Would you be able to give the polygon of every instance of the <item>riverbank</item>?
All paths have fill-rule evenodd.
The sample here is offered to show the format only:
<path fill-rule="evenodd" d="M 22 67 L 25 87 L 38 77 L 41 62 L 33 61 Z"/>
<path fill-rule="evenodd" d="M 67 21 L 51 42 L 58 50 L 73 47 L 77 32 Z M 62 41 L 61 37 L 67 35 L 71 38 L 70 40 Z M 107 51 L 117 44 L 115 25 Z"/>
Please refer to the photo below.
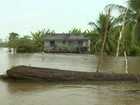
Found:
<path fill-rule="evenodd" d="M 7 69 L 7 74 L 4 76 L 0 76 L 1 79 L 6 80 L 16 80 L 21 81 L 19 80 L 32 81 L 43 81 L 47 82 L 66 81 L 130 81 L 139 82 L 140 78 L 140 75 L 128 74 L 112 73 L 104 73 L 88 72 L 81 72 L 77 71 L 63 70 L 48 68 L 31 67 L 29 66 L 17 66 L 12 68 L 8 70 Z"/>

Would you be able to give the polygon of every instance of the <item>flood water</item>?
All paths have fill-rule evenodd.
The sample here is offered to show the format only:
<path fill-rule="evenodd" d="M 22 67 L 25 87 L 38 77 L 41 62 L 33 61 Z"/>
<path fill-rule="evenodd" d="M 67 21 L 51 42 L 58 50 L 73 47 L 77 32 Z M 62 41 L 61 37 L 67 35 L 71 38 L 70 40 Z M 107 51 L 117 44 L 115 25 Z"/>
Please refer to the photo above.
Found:
<path fill-rule="evenodd" d="M 42 83 L 20 82 L 15 82 L 13 81 L 9 82 L 1 81 L 0 79 L 0 105 L 139 105 L 140 103 L 140 83 L 136 83 L 116 82 L 113 83 L 109 82 L 102 82 L 104 83 L 96 82 L 89 82 L 91 83 L 83 82 L 77 83 L 73 82 L 65 83 Z M 94 72 L 96 69 L 97 64 L 98 60 L 98 56 L 86 54 L 44 54 L 44 60 L 40 53 L 32 54 L 11 54 L 7 52 L 9 50 L 0 48 L 0 75 L 5 74 L 7 69 L 9 69 L 14 66 L 22 65 L 42 67 L 53 68 L 68 70 L 81 71 Z M 140 58 L 138 57 L 129 57 L 128 60 L 128 71 L 129 73 L 140 74 Z M 114 59 L 116 59 L 112 56 L 105 56 L 103 59 L 102 65 L 100 69 L 101 72 L 113 72 Z M 115 72 L 122 73 L 124 73 L 125 63 L 124 57 L 119 57 L 119 58 L 116 64 L 116 68 Z"/>

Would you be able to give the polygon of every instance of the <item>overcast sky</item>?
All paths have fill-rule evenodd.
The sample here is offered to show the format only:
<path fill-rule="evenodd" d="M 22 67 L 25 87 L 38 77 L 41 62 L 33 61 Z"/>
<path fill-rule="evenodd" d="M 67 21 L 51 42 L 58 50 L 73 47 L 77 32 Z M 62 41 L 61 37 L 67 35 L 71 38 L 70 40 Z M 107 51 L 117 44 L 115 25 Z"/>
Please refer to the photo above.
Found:
<path fill-rule="evenodd" d="M 30 31 L 35 32 L 38 30 L 47 29 L 55 30 L 56 33 L 60 33 L 67 32 L 73 28 L 75 27 L 83 30 L 90 29 L 90 27 L 87 23 L 93 21 L 95 22 L 99 15 L 104 9 L 104 8 L 107 4 L 111 4 L 113 3 L 117 4 L 124 5 L 126 0 L 0 0 L 0 38 L 4 39 L 8 36 L 10 32 L 15 32 L 22 36 L 23 35 L 30 35 Z"/>

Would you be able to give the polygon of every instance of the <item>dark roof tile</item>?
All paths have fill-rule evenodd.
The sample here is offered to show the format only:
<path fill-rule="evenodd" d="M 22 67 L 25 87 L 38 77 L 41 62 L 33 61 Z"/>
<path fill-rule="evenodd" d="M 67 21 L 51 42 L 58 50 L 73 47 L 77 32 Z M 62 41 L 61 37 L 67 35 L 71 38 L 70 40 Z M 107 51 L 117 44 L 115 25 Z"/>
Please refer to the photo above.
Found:
<path fill-rule="evenodd" d="M 78 35 L 64 34 L 55 34 L 51 35 L 46 35 L 42 37 L 42 40 L 87 40 L 90 38 L 85 37 L 82 35 Z"/>

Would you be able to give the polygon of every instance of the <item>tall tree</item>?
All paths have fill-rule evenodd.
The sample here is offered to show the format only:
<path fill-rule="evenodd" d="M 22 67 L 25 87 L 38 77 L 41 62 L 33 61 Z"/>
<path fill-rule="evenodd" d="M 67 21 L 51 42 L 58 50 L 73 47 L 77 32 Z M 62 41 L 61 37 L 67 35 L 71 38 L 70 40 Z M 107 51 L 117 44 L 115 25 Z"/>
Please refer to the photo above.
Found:
<path fill-rule="evenodd" d="M 0 37 L 0 47 L 2 47 L 2 42 L 3 44 L 2 40 L 3 41 Z"/>
<path fill-rule="evenodd" d="M 136 46 L 140 46 L 140 33 L 139 35 L 140 31 L 140 0 L 127 0 L 127 5 L 126 7 L 124 6 L 119 5 L 115 4 L 110 4 L 106 6 L 106 9 L 109 9 L 107 8 L 114 10 L 112 9 L 116 9 L 120 11 L 121 11 L 121 13 L 119 17 L 120 21 L 120 22 L 125 24 L 123 31 L 122 29 L 123 34 L 122 32 L 123 36 L 123 39 L 127 47 L 128 53 L 129 51 L 129 49 L 134 47 Z M 126 15 L 126 19 L 124 20 L 123 21 L 123 17 Z M 126 13 L 126 11 L 128 11 L 127 14 Z"/>
<path fill-rule="evenodd" d="M 97 50 L 98 53 L 100 49 L 102 44 L 104 35 L 106 28 L 106 23 L 108 16 L 107 14 L 102 13 L 99 15 L 99 19 L 95 22 L 89 22 L 89 26 L 90 25 L 92 26 L 94 30 L 94 35 L 93 33 L 94 39 L 93 37 L 94 41 L 94 46 L 95 47 L 91 48 Z M 116 42 L 115 38 L 118 34 L 119 28 L 120 27 L 116 26 L 116 23 L 115 18 L 111 17 L 110 17 L 108 21 L 109 21 L 108 24 L 107 33 L 106 42 L 105 46 L 104 51 L 109 54 L 114 51 L 114 48 L 116 45 L 115 41 Z"/>
<path fill-rule="evenodd" d="M 95 31 L 94 30 L 96 37 L 97 35 L 99 39 L 97 40 L 96 40 L 99 47 L 97 47 L 101 50 L 100 52 L 99 63 L 98 61 L 97 71 L 95 72 L 99 72 L 99 68 L 102 58 L 103 53 L 104 51 L 108 53 L 109 54 L 114 50 L 112 49 L 116 46 L 115 39 L 116 35 L 117 35 L 119 30 L 117 29 L 119 29 L 117 25 L 116 27 L 116 22 L 115 18 L 111 17 L 110 12 L 111 11 L 107 11 L 107 14 L 102 13 L 102 14 L 99 15 L 99 19 L 95 22 L 97 23 L 93 22 L 90 22 L 89 25 L 93 26 L 93 27 Z"/>
<path fill-rule="evenodd" d="M 105 30 L 104 31 L 102 44 L 101 49 L 100 55 L 98 63 L 96 72 L 99 72 L 99 67 L 102 59 L 103 53 L 105 46 L 108 33 L 109 24 L 110 18 L 110 11 L 108 11 L 107 17 L 105 21 L 106 21 L 105 26 Z"/>
<path fill-rule="evenodd" d="M 16 51 L 16 49 L 18 45 L 18 39 L 19 35 L 17 33 L 13 32 L 9 33 L 9 35 L 8 40 L 9 38 L 8 44 L 9 48 L 13 48 L 14 50 L 14 54 Z"/>

